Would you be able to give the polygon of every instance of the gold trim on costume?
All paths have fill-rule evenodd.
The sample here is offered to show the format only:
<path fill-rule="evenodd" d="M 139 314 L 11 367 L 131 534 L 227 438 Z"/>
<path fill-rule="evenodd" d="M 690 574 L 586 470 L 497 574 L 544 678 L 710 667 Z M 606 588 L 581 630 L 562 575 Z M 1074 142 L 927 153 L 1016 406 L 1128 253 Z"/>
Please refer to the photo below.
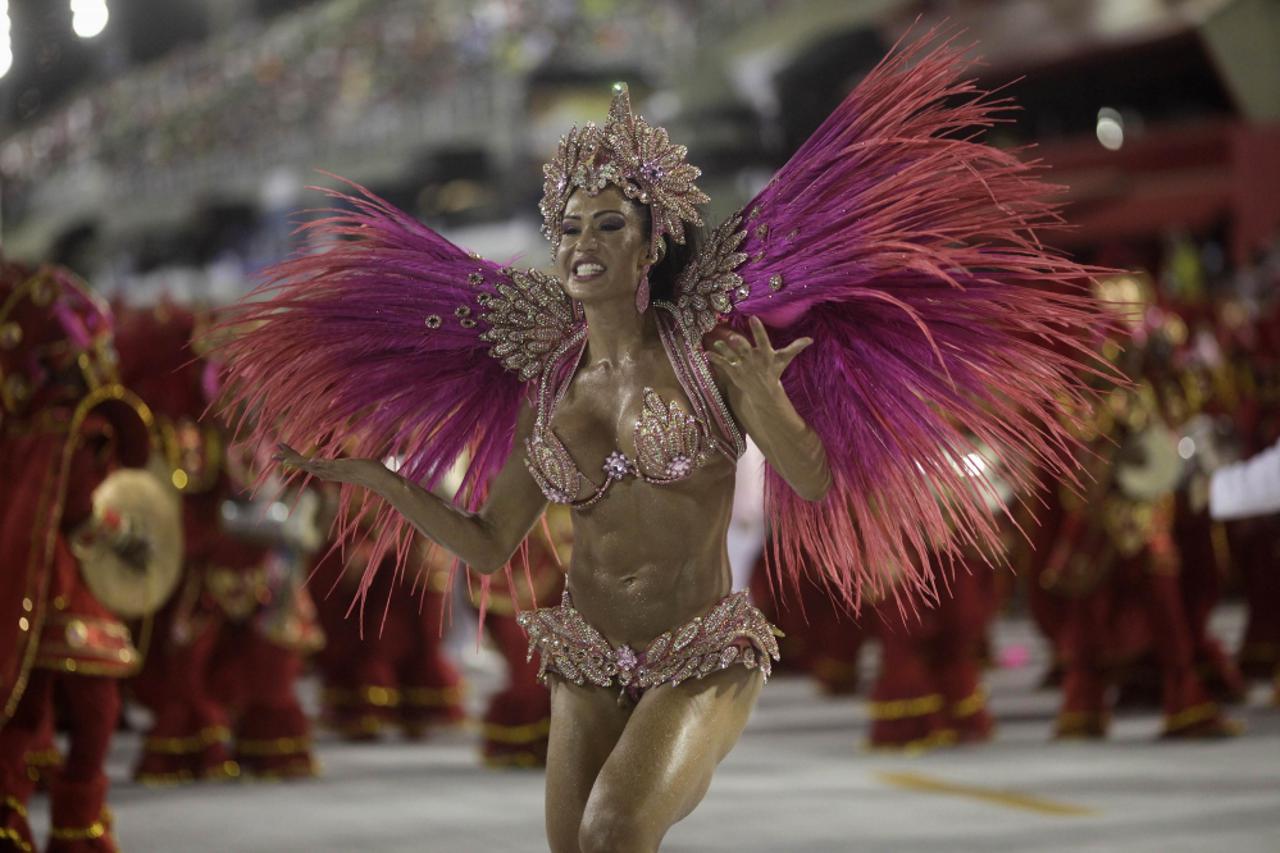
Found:
<path fill-rule="evenodd" d="M 50 836 L 51 840 L 70 841 L 94 840 L 101 838 L 107 834 L 107 826 L 101 821 L 96 821 L 86 827 L 74 827 L 70 828 L 58 827 L 51 827 Z"/>
<path fill-rule="evenodd" d="M 198 780 L 202 782 L 228 782 L 241 777 L 241 772 L 238 762 L 228 760 L 215 767 L 197 774 L 189 770 L 182 770 L 170 773 L 152 773 L 138 774 L 134 780 L 149 787 L 171 787 L 193 783 Z"/>
<path fill-rule="evenodd" d="M 533 769 L 542 767 L 545 763 L 544 759 L 536 753 L 522 752 L 505 753 L 494 755 L 482 755 L 482 761 L 484 765 L 497 769 L 507 769 L 512 768 Z"/>
<path fill-rule="evenodd" d="M 253 757 L 301 754 L 309 752 L 311 745 L 311 738 L 305 735 L 294 737 L 282 737 L 271 739 L 239 739 L 236 744 L 236 750 L 239 754 Z"/>
<path fill-rule="evenodd" d="M 509 744 L 523 744 L 532 742 L 548 737 L 550 728 L 550 718 L 547 717 L 532 723 L 517 725 L 506 725 L 489 722 L 481 723 L 481 730 L 485 739 L 491 742 Z"/>
<path fill-rule="evenodd" d="M 10 810 L 24 819 L 28 817 L 28 811 L 26 805 L 15 797 L 9 795 L 4 797 L 3 801 L 3 805 Z"/>
<path fill-rule="evenodd" d="M 984 688 L 980 687 L 967 697 L 953 704 L 951 713 L 954 717 L 961 718 L 973 716 L 986 708 L 987 696 Z"/>
<path fill-rule="evenodd" d="M 944 705 L 942 694 L 934 693 L 912 698 L 887 701 L 868 701 L 868 714 L 874 720 L 892 720 L 915 717 L 920 717 L 941 711 Z"/>
<path fill-rule="evenodd" d="M 326 688 L 322 691 L 323 701 L 326 705 L 337 706 L 366 704 L 384 708 L 389 708 L 398 706 L 400 702 L 400 693 L 397 689 L 383 686 L 372 685 L 356 688 Z"/>
<path fill-rule="evenodd" d="M 1219 708 L 1216 702 L 1206 702 L 1185 709 L 1172 715 L 1166 715 L 1164 728 L 1165 732 L 1174 732 L 1213 718 L 1219 714 Z"/>
<path fill-rule="evenodd" d="M 34 517 L 35 525 L 45 522 L 46 530 L 43 552 L 38 537 L 33 536 L 28 560 L 25 589 L 33 602 L 43 604 L 46 598 L 50 572 L 38 571 L 41 566 L 48 567 L 52 561 L 65 497 L 65 486 L 75 442 L 71 438 L 70 426 L 74 424 L 77 431 L 87 413 L 78 407 L 69 425 L 58 475 L 48 477 L 42 487 L 37 511 Z M 27 623 L 27 643 L 17 675 L 5 703 L 2 723 L 8 721 L 16 710 L 24 692 L 37 654 L 45 616 L 46 606 L 36 606 Z"/>
<path fill-rule="evenodd" d="M 1061 739 L 1083 738 L 1093 736 L 1102 736 L 1110 725 L 1110 713 L 1103 712 L 1081 711 L 1064 711 L 1059 713 L 1055 726 L 1055 737 Z"/>
<path fill-rule="evenodd" d="M 245 778 L 263 782 L 279 782 L 302 778 L 310 778 L 320 776 L 322 769 L 321 764 L 312 757 L 306 757 L 302 760 L 287 764 L 283 769 L 257 770 L 251 767 L 244 769 L 243 774 Z"/>
<path fill-rule="evenodd" d="M 957 742 L 957 734 L 955 730 L 949 729 L 941 729 L 923 737 L 899 744 L 891 743 L 875 743 L 869 740 L 866 747 L 870 752 L 906 754 L 910 756 L 919 755 L 932 750 L 953 745 Z"/>
<path fill-rule="evenodd" d="M 11 842 L 22 853 L 32 853 L 33 847 L 23 839 L 17 830 L 10 828 L 0 828 L 0 840 L 5 840 Z"/>
<path fill-rule="evenodd" d="M 230 741 L 230 731 L 226 726 L 217 725 L 204 727 L 194 735 L 179 737 L 147 737 L 144 741 L 145 752 L 174 755 L 181 755 L 198 753 L 217 743 Z"/>

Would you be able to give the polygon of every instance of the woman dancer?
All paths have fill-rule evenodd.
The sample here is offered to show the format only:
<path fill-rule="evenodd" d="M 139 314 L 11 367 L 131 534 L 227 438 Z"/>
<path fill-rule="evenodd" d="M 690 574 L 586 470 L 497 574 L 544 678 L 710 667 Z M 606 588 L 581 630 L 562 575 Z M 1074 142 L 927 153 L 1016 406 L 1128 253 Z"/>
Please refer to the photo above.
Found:
<path fill-rule="evenodd" d="M 714 769 L 737 741 L 778 651 L 771 627 L 742 593 L 732 593 L 725 545 L 735 460 L 749 434 L 768 460 L 766 499 L 774 525 L 772 571 L 783 580 L 806 564 L 842 603 L 857 607 L 864 592 L 935 588 L 929 554 L 954 555 L 963 544 L 991 550 L 999 535 L 983 497 L 992 487 L 966 459 L 979 441 L 1002 449 L 1006 477 L 1026 484 L 1038 461 L 1069 477 L 1071 436 L 1058 422 L 1059 406 L 1086 393 L 1077 378 L 1100 316 L 1081 286 L 1090 272 L 1042 249 L 1033 230 L 1057 217 L 1031 167 L 960 132 L 991 124 L 1005 105 L 960 80 L 962 52 L 946 44 L 897 51 L 879 65 L 751 203 L 714 230 L 701 250 L 688 241 L 705 200 L 682 147 L 632 113 L 625 86 L 617 88 L 606 125 L 572 129 L 547 167 L 542 209 L 556 275 L 500 267 L 464 252 L 367 192 L 345 200 L 354 207 L 310 226 L 324 237 L 352 238 L 274 268 L 262 299 L 240 309 L 254 330 L 230 344 L 233 400 L 259 415 L 249 432 L 256 442 L 280 441 L 283 465 L 381 497 L 379 547 L 402 549 L 409 524 L 485 576 L 504 568 L 550 501 L 574 507 L 574 551 L 562 604 L 521 614 L 553 694 L 546 797 L 547 832 L 553 851 L 650 851 L 704 797 Z M 463 453 L 471 462 L 454 503 L 429 491 Z M 359 535 L 351 521 L 338 520 L 339 534 Z M 395 474 L 378 460 L 400 457 Z"/>

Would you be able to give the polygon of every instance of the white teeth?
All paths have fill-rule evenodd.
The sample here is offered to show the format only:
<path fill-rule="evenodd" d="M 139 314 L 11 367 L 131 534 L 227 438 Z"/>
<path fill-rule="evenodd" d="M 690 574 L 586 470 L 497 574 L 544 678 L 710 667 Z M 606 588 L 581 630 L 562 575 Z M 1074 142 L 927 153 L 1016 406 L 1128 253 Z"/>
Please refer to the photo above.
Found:
<path fill-rule="evenodd" d="M 588 276 L 604 272 L 604 266 L 594 263 L 583 263 L 576 266 L 574 271 L 576 275 Z"/>

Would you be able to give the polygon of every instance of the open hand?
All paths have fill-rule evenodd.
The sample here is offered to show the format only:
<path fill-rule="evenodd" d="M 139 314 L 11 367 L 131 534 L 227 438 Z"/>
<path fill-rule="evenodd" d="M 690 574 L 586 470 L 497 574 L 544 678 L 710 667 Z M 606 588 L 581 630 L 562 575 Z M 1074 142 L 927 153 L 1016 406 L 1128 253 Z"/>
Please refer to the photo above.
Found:
<path fill-rule="evenodd" d="M 792 360 L 814 342 L 810 337 L 799 338 L 780 350 L 774 349 L 762 322 L 754 315 L 749 321 L 755 344 L 739 333 L 729 332 L 713 342 L 708 357 L 723 376 L 749 398 L 774 393 L 780 388 L 780 377 Z"/>

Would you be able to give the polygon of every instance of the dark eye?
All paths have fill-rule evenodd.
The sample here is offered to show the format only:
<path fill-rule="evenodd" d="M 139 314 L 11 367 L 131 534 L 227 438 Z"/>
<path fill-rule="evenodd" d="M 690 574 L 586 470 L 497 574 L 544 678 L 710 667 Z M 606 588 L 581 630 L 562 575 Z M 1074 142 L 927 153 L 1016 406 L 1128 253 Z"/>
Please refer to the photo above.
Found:
<path fill-rule="evenodd" d="M 562 224 L 562 233 L 566 235 L 576 235 L 580 231 L 576 224 L 566 222 Z"/>
<path fill-rule="evenodd" d="M 625 221 L 619 217 L 606 217 L 601 223 L 601 230 L 608 231 L 618 231 L 625 228 Z"/>

